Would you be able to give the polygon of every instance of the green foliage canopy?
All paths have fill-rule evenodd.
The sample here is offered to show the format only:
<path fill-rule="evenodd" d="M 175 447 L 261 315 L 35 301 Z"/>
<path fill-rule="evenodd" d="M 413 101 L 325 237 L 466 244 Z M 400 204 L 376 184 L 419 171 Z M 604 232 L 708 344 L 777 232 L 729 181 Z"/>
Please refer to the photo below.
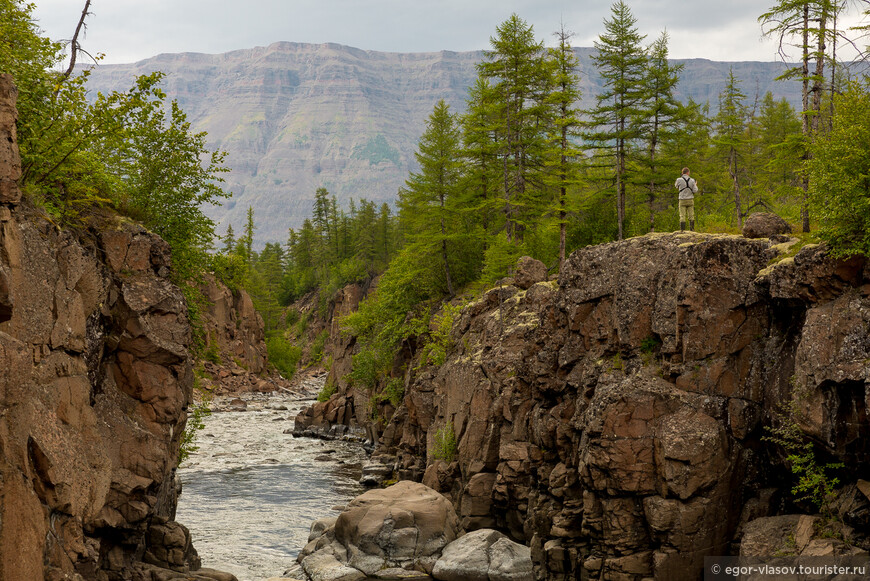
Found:
<path fill-rule="evenodd" d="M 819 236 L 828 242 L 834 254 L 842 257 L 860 254 L 870 257 L 870 113 L 870 82 L 852 83 L 842 95 L 836 97 L 836 114 L 830 131 L 817 137 L 816 141 L 810 146 L 812 157 L 808 164 L 811 188 L 809 194 L 810 205 L 819 222 Z"/>

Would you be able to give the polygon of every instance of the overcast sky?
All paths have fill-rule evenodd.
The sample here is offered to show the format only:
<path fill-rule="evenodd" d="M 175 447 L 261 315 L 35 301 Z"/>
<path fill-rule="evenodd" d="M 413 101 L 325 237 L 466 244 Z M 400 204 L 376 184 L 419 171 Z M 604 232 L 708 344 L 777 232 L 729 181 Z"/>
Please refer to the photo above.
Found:
<path fill-rule="evenodd" d="M 90 53 L 105 53 L 105 63 L 130 63 L 162 53 L 190 52 L 219 53 L 285 41 L 312 43 L 332 42 L 367 50 L 397 52 L 461 51 L 486 49 L 497 26 L 514 12 L 534 27 L 537 37 L 552 45 L 552 34 L 562 23 L 575 34 L 573 46 L 591 46 L 603 31 L 603 20 L 610 17 L 611 2 L 604 0 L 105 0 L 92 0 L 87 34 L 81 46 Z M 648 45 L 665 29 L 670 33 L 670 58 L 704 58 L 721 61 L 778 61 L 775 41 L 763 38 L 757 18 L 774 0 L 635 0 L 627 2 Z M 85 0 L 36 0 L 35 15 L 46 34 L 56 40 L 71 38 Z M 849 21 L 857 23 L 857 13 Z"/>

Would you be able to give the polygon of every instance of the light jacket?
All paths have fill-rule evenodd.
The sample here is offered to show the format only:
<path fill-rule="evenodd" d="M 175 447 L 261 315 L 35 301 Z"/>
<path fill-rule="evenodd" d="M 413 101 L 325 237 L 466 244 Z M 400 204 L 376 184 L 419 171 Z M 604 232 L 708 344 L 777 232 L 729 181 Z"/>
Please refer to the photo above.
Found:
<path fill-rule="evenodd" d="M 675 182 L 675 186 L 679 192 L 679 199 L 693 199 L 698 190 L 695 179 L 690 177 L 686 180 L 684 176 L 680 176 Z"/>

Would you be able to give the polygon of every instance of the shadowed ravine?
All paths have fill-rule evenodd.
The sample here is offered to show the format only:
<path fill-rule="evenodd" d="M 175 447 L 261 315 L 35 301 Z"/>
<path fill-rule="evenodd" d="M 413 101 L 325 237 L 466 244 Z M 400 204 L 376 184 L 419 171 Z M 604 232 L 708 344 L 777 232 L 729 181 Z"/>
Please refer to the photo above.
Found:
<path fill-rule="evenodd" d="M 249 406 L 246 412 L 216 412 L 205 418 L 205 428 L 198 434 L 198 449 L 179 470 L 184 489 L 179 501 L 177 519 L 190 528 L 194 544 L 205 566 L 231 572 L 242 581 L 253 581 L 279 576 L 294 563 L 299 550 L 306 544 L 310 525 L 314 520 L 336 514 L 331 507 L 343 504 L 363 491 L 358 482 L 365 453 L 360 444 L 329 442 L 308 438 L 296 438 L 282 431 L 292 427 L 292 420 L 302 406 L 312 403 L 279 395 L 245 394 Z"/>

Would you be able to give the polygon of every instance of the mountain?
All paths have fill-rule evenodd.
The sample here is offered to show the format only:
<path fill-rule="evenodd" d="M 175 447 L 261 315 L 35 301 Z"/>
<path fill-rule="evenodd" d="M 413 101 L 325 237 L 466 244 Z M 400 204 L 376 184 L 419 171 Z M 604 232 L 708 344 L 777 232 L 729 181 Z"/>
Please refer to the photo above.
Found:
<path fill-rule="evenodd" d="M 164 54 L 132 64 L 98 66 L 92 73 L 90 84 L 93 91 L 127 90 L 135 76 L 159 70 L 167 74 L 163 86 L 169 98 L 178 100 L 196 131 L 208 131 L 210 147 L 227 150 L 230 171 L 226 186 L 234 195 L 222 207 L 207 209 L 223 233 L 228 223 L 240 231 L 248 206 L 254 208 L 257 246 L 272 241 L 286 241 L 288 227 L 297 228 L 310 213 L 317 187 L 325 187 L 345 206 L 350 198 L 391 203 L 410 172 L 416 169 L 414 153 L 428 117 L 437 101 L 444 98 L 454 111 L 463 111 L 468 88 L 476 78 L 476 64 L 484 58 L 483 52 L 389 53 L 362 50 L 340 45 L 281 42 L 261 47 L 213 55 L 194 53 Z M 796 104 L 800 99 L 798 84 L 773 81 L 783 69 L 782 63 L 743 62 L 732 63 L 695 59 L 685 60 L 677 97 L 715 104 L 732 66 L 750 100 L 769 91 Z M 594 48 L 577 48 L 584 106 L 592 104 L 603 83 L 591 61 Z"/>

